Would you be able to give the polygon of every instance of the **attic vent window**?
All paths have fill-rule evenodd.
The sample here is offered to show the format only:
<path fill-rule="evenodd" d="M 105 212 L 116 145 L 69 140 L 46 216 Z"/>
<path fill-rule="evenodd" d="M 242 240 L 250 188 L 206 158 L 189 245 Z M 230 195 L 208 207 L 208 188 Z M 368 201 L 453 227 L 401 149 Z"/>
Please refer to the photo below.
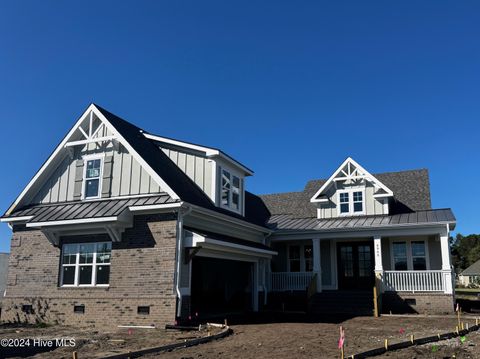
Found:
<path fill-rule="evenodd" d="M 100 190 L 101 167 L 102 163 L 102 158 L 92 158 L 90 159 L 86 159 L 85 163 L 85 167 L 84 186 L 85 199 L 95 198 L 99 198 Z"/>

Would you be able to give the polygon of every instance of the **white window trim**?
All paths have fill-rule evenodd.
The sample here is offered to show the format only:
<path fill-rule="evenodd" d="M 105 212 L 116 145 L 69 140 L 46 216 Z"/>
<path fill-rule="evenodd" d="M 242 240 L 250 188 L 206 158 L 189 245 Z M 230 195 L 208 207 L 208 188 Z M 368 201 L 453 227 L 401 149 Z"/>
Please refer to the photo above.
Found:
<path fill-rule="evenodd" d="M 60 274 L 60 287 L 72 288 L 95 287 L 109 287 L 110 284 L 96 284 L 96 273 L 97 275 L 96 267 L 101 265 L 106 267 L 106 265 L 111 266 L 111 261 L 108 263 L 96 263 L 97 249 L 96 250 L 97 244 L 104 243 L 112 243 L 103 241 L 104 242 L 94 242 L 72 243 L 66 243 L 62 245 L 61 253 Z M 95 251 L 93 254 L 93 262 L 90 264 L 79 264 L 80 250 L 80 245 L 87 245 L 89 244 L 95 244 Z M 85 266 L 87 265 L 92 266 L 92 280 L 91 284 L 79 284 L 79 270 L 80 266 Z M 77 249 L 76 248 L 75 264 L 63 264 L 64 245 L 75 245 Z M 74 267 L 75 269 L 74 284 L 63 284 L 63 267 Z M 110 282 L 110 276 L 109 279 Z"/>
<path fill-rule="evenodd" d="M 291 272 L 290 265 L 290 247 L 295 246 L 299 247 L 300 251 L 300 271 L 298 272 L 293 272 L 291 273 L 296 273 L 307 272 L 306 269 L 305 247 L 306 246 L 312 246 L 312 271 L 308 271 L 313 273 L 313 245 L 310 243 L 303 243 L 305 244 L 297 243 L 292 243 L 287 245 L 287 272 Z"/>
<path fill-rule="evenodd" d="M 82 200 L 89 200 L 100 199 L 102 193 L 103 175 L 104 161 L 105 155 L 104 153 L 102 154 L 86 155 L 82 157 L 83 162 L 84 160 L 83 169 L 82 194 L 81 195 Z M 99 178 L 98 195 L 93 197 L 86 197 L 86 179 L 87 181 L 86 175 L 87 165 L 88 161 L 95 160 L 98 159 L 101 161 L 100 168 Z"/>
<path fill-rule="evenodd" d="M 411 242 L 423 242 L 425 246 L 426 271 L 430 270 L 430 263 L 428 243 L 428 239 L 420 239 L 410 238 L 400 239 L 398 238 L 394 239 L 390 238 L 390 247 L 391 269 L 393 271 L 395 271 L 394 258 L 393 247 L 393 243 L 398 242 L 406 242 L 407 260 L 407 270 L 413 271 L 413 258 L 411 248 Z"/>
<path fill-rule="evenodd" d="M 352 216 L 365 215 L 366 213 L 366 201 L 365 192 L 366 192 L 364 187 L 359 188 L 355 188 L 353 187 L 346 189 L 337 191 L 337 208 L 338 216 Z M 340 200 L 340 194 L 343 193 L 349 193 L 349 212 L 343 213 L 341 213 L 340 206 L 341 205 Z M 362 194 L 362 211 L 360 212 L 354 212 L 353 192 L 361 192 Z"/>
<path fill-rule="evenodd" d="M 219 166 L 218 199 L 219 205 L 220 207 L 242 215 L 244 215 L 244 205 L 245 189 L 244 178 L 237 172 L 225 167 Z M 229 172 L 230 176 L 230 182 L 229 201 L 229 205 L 223 205 L 222 200 L 222 194 L 223 188 L 222 181 L 223 171 Z M 239 179 L 239 205 L 238 209 L 233 207 L 233 175 Z"/>

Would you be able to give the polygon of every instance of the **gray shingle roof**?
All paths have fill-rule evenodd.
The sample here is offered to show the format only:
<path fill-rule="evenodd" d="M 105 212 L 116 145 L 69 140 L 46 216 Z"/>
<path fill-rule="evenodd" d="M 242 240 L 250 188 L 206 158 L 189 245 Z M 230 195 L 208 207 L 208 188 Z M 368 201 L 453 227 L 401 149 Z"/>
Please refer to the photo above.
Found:
<path fill-rule="evenodd" d="M 450 209 L 436 209 L 434 210 L 425 210 L 408 213 L 389 215 L 363 216 L 347 217 L 326 219 L 308 218 L 296 218 L 290 215 L 275 215 L 270 218 L 269 223 L 269 227 L 275 230 L 287 231 L 320 230 L 371 228 L 385 227 L 399 225 L 433 224 L 434 223 L 454 223 L 456 220 Z"/>
<path fill-rule="evenodd" d="M 480 275 L 480 260 L 477 261 L 468 267 L 463 271 L 459 274 L 462 275 Z"/>
<path fill-rule="evenodd" d="M 45 205 L 35 205 L 16 211 L 9 216 L 9 218 L 15 217 L 34 216 L 29 222 L 47 222 L 68 220 L 81 219 L 86 219 L 118 216 L 126 209 L 131 206 L 136 206 L 162 204 L 175 203 L 176 201 L 172 199 L 167 193 L 161 193 L 160 195 L 136 198 L 113 199 L 78 202 L 68 202 Z"/>
<path fill-rule="evenodd" d="M 430 188 L 428 170 L 424 169 L 412 170 L 374 174 L 372 175 L 393 191 L 396 202 L 392 207 L 392 213 L 399 213 L 431 209 Z M 299 218 L 316 218 L 316 204 L 310 203 L 310 199 L 320 188 L 326 181 L 326 179 L 310 180 L 302 192 L 293 192 L 270 194 L 260 196 L 268 208 L 272 215 L 285 214 L 289 214 Z"/>

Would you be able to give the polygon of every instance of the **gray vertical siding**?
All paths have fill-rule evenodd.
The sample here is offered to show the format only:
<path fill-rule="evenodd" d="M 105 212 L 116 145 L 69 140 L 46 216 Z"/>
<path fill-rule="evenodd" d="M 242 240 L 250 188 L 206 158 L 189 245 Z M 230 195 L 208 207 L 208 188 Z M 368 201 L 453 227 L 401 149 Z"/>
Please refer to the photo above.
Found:
<path fill-rule="evenodd" d="M 192 180 L 213 200 L 212 191 L 212 166 L 215 165 L 213 161 L 209 160 L 203 155 L 197 152 L 188 152 L 181 150 L 178 148 L 173 149 L 162 145 L 163 146 L 159 146 L 166 155 Z"/>
<path fill-rule="evenodd" d="M 278 252 L 278 255 L 273 257 L 272 260 L 272 271 L 277 272 L 286 272 L 287 270 L 287 248 L 285 243 L 272 243 L 272 246 L 273 250 Z"/>
<path fill-rule="evenodd" d="M 81 149 L 77 149 L 72 160 L 69 155 L 63 159 L 34 197 L 32 203 L 54 203 L 78 200 L 79 196 L 75 193 L 80 190 L 83 183 L 83 163 L 81 169 L 77 172 L 77 160 L 81 160 L 82 156 L 105 153 L 105 162 L 109 162 L 111 156 L 111 163 L 103 165 L 111 166 L 111 178 L 109 194 L 112 197 L 131 195 L 150 194 L 161 192 L 160 186 L 156 183 L 133 157 L 126 150 L 123 146 L 119 146 L 118 152 L 114 147 L 112 143 L 109 143 L 102 147 L 96 144 L 90 144 Z M 109 135 L 106 130 L 97 136 L 105 136 Z M 79 180 L 75 181 L 76 175 L 80 176 Z M 102 196 L 108 196 L 108 193 L 104 192 Z M 103 184 L 108 185 L 103 178 Z"/>
<path fill-rule="evenodd" d="M 428 245 L 430 264 L 430 269 L 433 270 L 441 270 L 442 268 L 441 244 L 438 236 L 430 236 L 428 239 Z"/>
<path fill-rule="evenodd" d="M 332 285 L 333 280 L 332 279 L 332 272 L 331 268 L 332 264 L 331 249 L 331 240 L 320 241 L 321 259 L 321 270 L 322 282 L 322 286 L 328 286 Z"/>

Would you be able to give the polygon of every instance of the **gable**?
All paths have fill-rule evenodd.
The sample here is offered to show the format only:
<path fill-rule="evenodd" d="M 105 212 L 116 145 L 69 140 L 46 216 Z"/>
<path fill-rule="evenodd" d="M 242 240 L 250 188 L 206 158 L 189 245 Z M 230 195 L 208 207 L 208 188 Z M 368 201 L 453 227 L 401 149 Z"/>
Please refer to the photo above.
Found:
<path fill-rule="evenodd" d="M 373 185 L 374 189 L 373 195 L 377 198 L 388 197 L 392 197 L 393 193 L 390 189 L 361 166 L 349 156 L 341 165 L 310 199 L 311 202 L 328 202 L 327 194 L 332 192 L 332 187 L 336 189 L 339 187 L 345 188 L 351 186 L 361 186 L 367 183 Z"/>
<path fill-rule="evenodd" d="M 124 137 L 122 133 L 106 118 L 96 105 L 92 104 L 87 109 L 18 197 L 6 212 L 7 215 L 15 209 L 33 203 L 50 203 L 80 199 L 78 194 L 82 184 L 83 177 L 78 168 L 83 164 L 82 157 L 86 155 L 104 155 L 105 176 L 100 179 L 103 185 L 102 196 L 133 194 L 140 194 L 144 192 L 155 193 L 162 191 L 167 193 L 174 199 L 178 199 L 177 195 L 140 155 Z M 118 182 L 110 180 L 115 174 L 118 178 Z M 143 136 L 137 127 L 137 135 Z"/>

